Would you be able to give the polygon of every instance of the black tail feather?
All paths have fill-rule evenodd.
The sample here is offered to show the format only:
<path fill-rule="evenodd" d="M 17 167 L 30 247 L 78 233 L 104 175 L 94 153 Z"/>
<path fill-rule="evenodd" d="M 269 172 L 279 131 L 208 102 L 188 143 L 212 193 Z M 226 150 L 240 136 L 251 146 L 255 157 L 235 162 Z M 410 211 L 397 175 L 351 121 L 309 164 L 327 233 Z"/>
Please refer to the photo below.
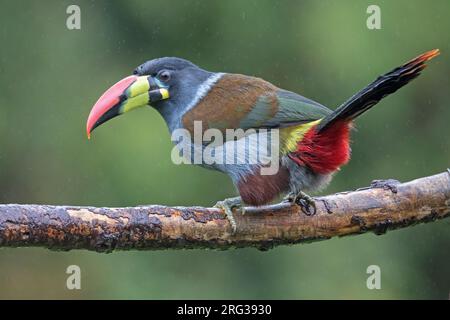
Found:
<path fill-rule="evenodd" d="M 321 121 L 317 128 L 318 132 L 322 131 L 329 127 L 334 123 L 338 121 L 349 121 L 357 117 L 372 107 L 389 94 L 393 93 L 408 83 L 415 78 L 420 75 L 420 73 L 426 66 L 425 62 L 439 55 L 439 49 L 435 49 L 427 52 L 415 58 L 403 65 L 394 69 L 386 74 L 379 77 L 373 82 L 353 96 L 339 107 L 331 114 Z"/>

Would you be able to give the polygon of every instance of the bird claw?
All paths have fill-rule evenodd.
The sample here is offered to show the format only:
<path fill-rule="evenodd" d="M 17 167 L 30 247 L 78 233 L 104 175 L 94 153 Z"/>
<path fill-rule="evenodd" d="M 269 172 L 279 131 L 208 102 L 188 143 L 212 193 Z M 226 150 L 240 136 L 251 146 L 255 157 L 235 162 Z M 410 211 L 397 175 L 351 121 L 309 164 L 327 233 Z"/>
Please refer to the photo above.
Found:
<path fill-rule="evenodd" d="M 400 181 L 393 179 L 388 179 L 386 180 L 373 180 L 371 183 L 369 188 L 381 188 L 385 190 L 389 190 L 393 193 L 397 193 L 398 192 L 398 188 L 397 187 L 400 183 Z"/>
<path fill-rule="evenodd" d="M 300 206 L 302 211 L 305 215 L 310 216 L 315 215 L 317 209 L 314 198 L 313 198 L 307 194 L 301 191 L 297 194 L 291 193 L 287 195 L 284 199 L 285 200 L 296 204 Z"/>
<path fill-rule="evenodd" d="M 223 210 L 232 228 L 232 233 L 235 234 L 237 230 L 237 224 L 235 219 L 233 215 L 233 208 L 240 208 L 242 214 L 246 213 L 245 212 L 244 208 L 242 205 L 242 201 L 240 197 L 236 197 L 234 198 L 229 198 L 225 199 L 222 201 L 218 201 L 214 206 L 215 208 L 219 208 Z"/>

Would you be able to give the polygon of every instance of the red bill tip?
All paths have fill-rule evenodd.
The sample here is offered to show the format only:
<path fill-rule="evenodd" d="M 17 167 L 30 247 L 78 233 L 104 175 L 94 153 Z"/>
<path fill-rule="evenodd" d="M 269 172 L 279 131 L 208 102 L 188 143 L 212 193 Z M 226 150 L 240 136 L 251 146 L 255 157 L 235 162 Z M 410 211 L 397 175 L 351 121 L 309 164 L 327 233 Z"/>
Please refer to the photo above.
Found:
<path fill-rule="evenodd" d="M 124 92 L 138 77 L 134 75 L 125 78 L 121 80 L 109 88 L 97 101 L 91 110 L 88 118 L 86 127 L 88 139 L 90 139 L 90 135 L 93 128 L 95 124 L 101 117 L 105 113 L 119 102 L 120 97 Z"/>

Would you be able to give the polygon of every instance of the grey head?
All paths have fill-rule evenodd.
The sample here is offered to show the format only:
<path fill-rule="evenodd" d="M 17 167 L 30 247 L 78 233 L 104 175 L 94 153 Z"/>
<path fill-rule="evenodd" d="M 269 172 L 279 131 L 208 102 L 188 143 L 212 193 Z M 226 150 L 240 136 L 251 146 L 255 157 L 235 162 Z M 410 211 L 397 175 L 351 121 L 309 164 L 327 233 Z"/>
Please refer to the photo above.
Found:
<path fill-rule="evenodd" d="M 179 123 L 182 116 L 187 110 L 186 109 L 195 96 L 202 83 L 204 83 L 213 73 L 207 71 L 200 68 L 191 62 L 187 60 L 175 57 L 164 57 L 147 61 L 139 66 L 134 70 L 133 74 L 140 76 L 152 76 L 168 87 L 170 98 L 156 102 L 153 106 L 162 116 L 165 120 L 171 131 L 177 127 L 179 127 Z"/>

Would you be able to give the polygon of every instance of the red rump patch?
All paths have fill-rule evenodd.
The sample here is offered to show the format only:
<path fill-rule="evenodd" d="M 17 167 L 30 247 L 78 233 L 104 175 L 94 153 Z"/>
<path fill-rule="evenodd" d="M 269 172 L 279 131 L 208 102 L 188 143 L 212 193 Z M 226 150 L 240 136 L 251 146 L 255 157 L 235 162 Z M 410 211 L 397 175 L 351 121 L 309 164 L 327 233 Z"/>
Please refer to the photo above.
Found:
<path fill-rule="evenodd" d="M 319 133 L 316 132 L 316 126 L 312 127 L 304 136 L 302 140 L 298 142 L 297 150 L 288 155 L 293 161 L 302 166 L 307 166 L 315 172 L 321 174 L 329 174 L 339 169 L 339 167 L 347 163 L 350 158 L 350 151 L 349 142 L 351 123 L 347 121 L 341 121 L 335 123 L 330 127 Z"/>

